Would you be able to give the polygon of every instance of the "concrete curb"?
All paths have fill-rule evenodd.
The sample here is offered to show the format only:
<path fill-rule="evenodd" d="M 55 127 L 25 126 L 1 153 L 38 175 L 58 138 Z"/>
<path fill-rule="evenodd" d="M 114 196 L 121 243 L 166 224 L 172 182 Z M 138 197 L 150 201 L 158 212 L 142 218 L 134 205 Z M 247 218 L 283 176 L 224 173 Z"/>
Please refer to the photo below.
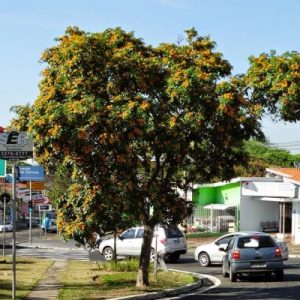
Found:
<path fill-rule="evenodd" d="M 191 284 L 178 288 L 174 289 L 170 289 L 159 292 L 150 293 L 137 295 L 126 296 L 126 297 L 111 298 L 108 300 L 148 300 L 161 298 L 166 297 L 173 297 L 184 293 L 189 292 L 189 296 L 191 291 L 201 288 L 203 284 L 203 279 L 205 278 L 213 282 L 213 285 L 204 289 L 201 291 L 197 292 L 197 294 L 203 293 L 207 291 L 215 288 L 221 284 L 221 281 L 215 277 L 214 276 L 206 275 L 190 272 L 172 269 L 169 269 L 169 271 L 184 273 L 191 274 L 199 278 L 199 280 L 195 283 Z"/>

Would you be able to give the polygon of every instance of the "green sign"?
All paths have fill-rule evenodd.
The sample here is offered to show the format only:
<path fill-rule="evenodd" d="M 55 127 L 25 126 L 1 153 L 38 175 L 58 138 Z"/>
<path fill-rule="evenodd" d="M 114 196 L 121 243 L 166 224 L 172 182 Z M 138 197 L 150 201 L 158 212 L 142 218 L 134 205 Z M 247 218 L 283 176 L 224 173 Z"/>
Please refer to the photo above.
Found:
<path fill-rule="evenodd" d="M 5 177 L 6 175 L 6 161 L 4 160 L 0 160 L 0 177 Z"/>

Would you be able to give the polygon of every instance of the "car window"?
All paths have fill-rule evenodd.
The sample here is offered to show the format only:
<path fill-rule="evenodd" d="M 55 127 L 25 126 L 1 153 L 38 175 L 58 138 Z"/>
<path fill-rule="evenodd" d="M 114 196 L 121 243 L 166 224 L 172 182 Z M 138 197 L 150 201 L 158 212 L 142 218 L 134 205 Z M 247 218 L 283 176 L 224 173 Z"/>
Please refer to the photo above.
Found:
<path fill-rule="evenodd" d="M 219 245 L 217 246 L 224 244 L 228 244 L 228 242 L 232 239 L 233 235 L 229 235 L 231 236 L 227 236 L 218 240 L 216 243 L 216 245 Z"/>
<path fill-rule="evenodd" d="M 126 239 L 131 239 L 135 237 L 135 229 L 129 229 L 120 235 L 123 237 L 121 238 Z"/>
<path fill-rule="evenodd" d="M 228 244 L 226 251 L 227 249 L 227 251 L 232 249 L 233 247 L 233 246 L 235 239 L 232 237 Z"/>
<path fill-rule="evenodd" d="M 173 228 L 165 228 L 165 230 L 167 238 L 178 238 L 183 237 L 183 233 L 179 230 L 179 228 L 174 227 L 176 228 L 171 227 Z"/>
<path fill-rule="evenodd" d="M 144 234 L 144 229 L 138 229 L 137 231 L 136 238 L 143 238 Z"/>
<path fill-rule="evenodd" d="M 274 247 L 275 245 L 274 241 L 269 237 L 267 236 L 253 236 L 251 237 L 240 237 L 240 239 L 238 241 L 238 248 L 263 248 Z"/>

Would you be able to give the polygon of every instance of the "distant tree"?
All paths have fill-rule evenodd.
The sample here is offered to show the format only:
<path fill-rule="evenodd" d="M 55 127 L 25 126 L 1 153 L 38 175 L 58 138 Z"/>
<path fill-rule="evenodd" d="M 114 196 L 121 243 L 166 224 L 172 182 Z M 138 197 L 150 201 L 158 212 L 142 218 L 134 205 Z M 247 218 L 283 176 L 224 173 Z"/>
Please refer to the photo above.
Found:
<path fill-rule="evenodd" d="M 10 125 L 8 129 L 7 127 L 7 130 L 11 129 L 15 129 L 21 131 L 27 131 L 28 129 L 28 123 L 29 123 L 32 112 L 32 108 L 30 104 L 28 103 L 25 105 L 18 105 L 11 107 L 10 111 L 15 113 L 17 115 L 10 121 Z"/>
<path fill-rule="evenodd" d="M 271 167 L 294 167 L 294 161 L 297 161 L 297 156 L 293 155 L 286 150 L 270 146 L 266 143 L 254 140 L 250 140 L 245 142 L 245 150 L 248 155 L 248 162 L 246 166 L 241 165 L 235 167 L 236 176 L 264 176 L 266 168 Z"/>

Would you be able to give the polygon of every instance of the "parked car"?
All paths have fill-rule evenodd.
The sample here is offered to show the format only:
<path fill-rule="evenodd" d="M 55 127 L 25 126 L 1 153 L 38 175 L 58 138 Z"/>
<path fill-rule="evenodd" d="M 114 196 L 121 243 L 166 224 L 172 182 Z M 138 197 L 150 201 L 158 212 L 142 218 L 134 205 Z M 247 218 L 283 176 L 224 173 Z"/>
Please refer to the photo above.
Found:
<path fill-rule="evenodd" d="M 225 253 L 219 250 L 220 247 L 226 247 L 228 243 L 234 236 L 239 235 L 243 235 L 259 233 L 261 232 L 252 231 L 245 231 L 243 232 L 238 232 L 230 233 L 223 235 L 210 243 L 200 245 L 195 249 L 194 256 L 195 260 L 199 262 L 201 266 L 206 267 L 212 264 L 222 264 L 222 259 Z M 282 251 L 283 260 L 287 260 L 289 253 L 288 248 L 284 242 L 280 242 L 275 240 L 278 244 Z"/>
<path fill-rule="evenodd" d="M 179 259 L 181 254 L 185 254 L 187 251 L 187 245 L 186 240 L 183 234 L 178 227 L 162 227 L 160 226 L 155 230 L 151 248 L 151 259 L 153 259 L 155 254 L 155 248 L 157 249 L 157 253 L 162 256 L 167 257 L 170 261 L 175 262 Z M 117 256 L 139 256 L 141 252 L 142 245 L 144 233 L 144 227 L 135 227 L 126 230 L 120 234 L 116 241 Z M 99 252 L 104 256 L 105 260 L 109 261 L 113 258 L 114 240 L 113 238 L 108 238 L 101 241 L 99 248 Z"/>
<path fill-rule="evenodd" d="M 231 240 L 226 248 L 220 247 L 220 251 L 225 251 L 222 262 L 223 277 L 230 277 L 231 282 L 236 282 L 238 275 L 245 274 L 262 273 L 269 277 L 274 272 L 277 280 L 283 280 L 284 278 L 283 262 L 281 249 L 273 238 L 267 234 L 259 233 L 247 235 L 237 235 L 233 238 Z"/>
<path fill-rule="evenodd" d="M 0 231 L 2 232 L 7 231 L 11 231 L 13 230 L 13 226 L 11 222 L 7 222 L 4 224 L 0 224 Z"/>
<path fill-rule="evenodd" d="M 55 219 L 51 219 L 46 217 L 42 220 L 41 229 L 45 231 L 46 229 L 47 231 L 48 232 L 57 232 L 57 220 Z"/>

